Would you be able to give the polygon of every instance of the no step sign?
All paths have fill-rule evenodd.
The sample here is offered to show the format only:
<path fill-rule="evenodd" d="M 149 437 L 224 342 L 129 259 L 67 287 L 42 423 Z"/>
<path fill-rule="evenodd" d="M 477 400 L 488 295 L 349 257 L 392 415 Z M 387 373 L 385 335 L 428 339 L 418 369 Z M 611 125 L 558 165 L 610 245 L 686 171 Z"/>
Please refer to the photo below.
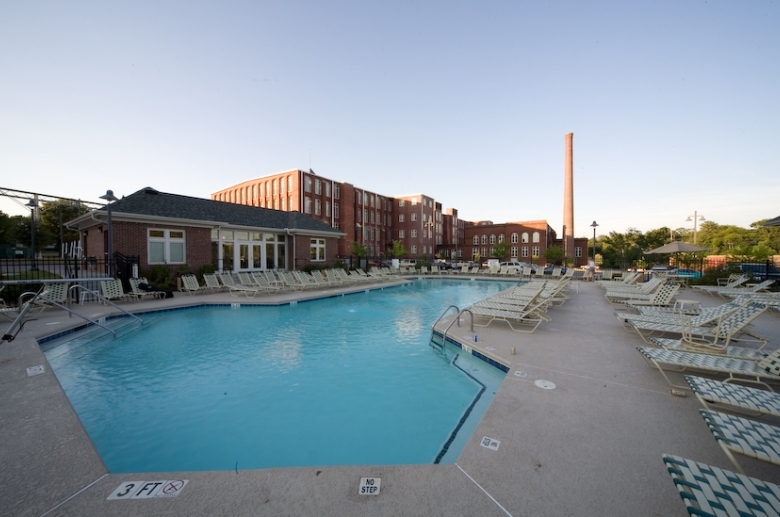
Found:
<path fill-rule="evenodd" d="M 381 478 L 370 478 L 364 477 L 361 478 L 358 492 L 359 495 L 379 495 L 381 482 Z"/>

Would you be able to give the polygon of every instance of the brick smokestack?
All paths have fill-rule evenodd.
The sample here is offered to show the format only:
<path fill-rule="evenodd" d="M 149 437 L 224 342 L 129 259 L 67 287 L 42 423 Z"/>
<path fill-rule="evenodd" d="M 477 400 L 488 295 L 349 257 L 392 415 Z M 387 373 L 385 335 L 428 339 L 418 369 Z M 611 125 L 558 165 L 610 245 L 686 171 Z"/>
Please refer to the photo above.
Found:
<path fill-rule="evenodd" d="M 567 133 L 565 136 L 565 167 L 564 190 L 564 207 L 563 222 L 564 226 L 563 230 L 565 257 L 574 258 L 574 212 L 573 189 L 573 133 Z"/>

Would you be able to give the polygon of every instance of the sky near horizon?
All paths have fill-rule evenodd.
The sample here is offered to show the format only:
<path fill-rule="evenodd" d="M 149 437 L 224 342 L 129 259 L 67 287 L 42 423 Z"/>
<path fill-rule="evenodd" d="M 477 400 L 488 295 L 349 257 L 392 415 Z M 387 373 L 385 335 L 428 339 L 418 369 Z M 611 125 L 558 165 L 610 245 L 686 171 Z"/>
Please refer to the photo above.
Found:
<path fill-rule="evenodd" d="M 13 0 L 0 3 L 0 187 L 95 201 L 109 188 L 120 198 L 148 186 L 167 192 L 202 197 L 244 180 L 298 168 L 384 195 L 423 193 L 458 211 L 462 219 L 500 222 L 545 219 L 560 234 L 563 220 L 564 134 L 574 132 L 574 192 L 575 236 L 592 237 L 591 221 L 599 222 L 598 233 L 693 227 L 685 218 L 696 213 L 719 224 L 743 226 L 780 215 L 780 168 L 776 159 L 780 116 L 780 1 L 538 2 L 397 1 L 178 2 L 26 2 Z M 7 198 L 0 196 L 0 210 L 12 214 L 29 212 Z"/>

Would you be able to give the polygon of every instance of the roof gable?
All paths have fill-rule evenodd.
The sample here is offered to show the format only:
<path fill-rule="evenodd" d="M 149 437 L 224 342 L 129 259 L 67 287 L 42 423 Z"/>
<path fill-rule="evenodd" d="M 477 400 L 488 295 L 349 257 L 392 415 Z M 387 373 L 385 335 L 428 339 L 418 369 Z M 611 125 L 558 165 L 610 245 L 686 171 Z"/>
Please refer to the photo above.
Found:
<path fill-rule="evenodd" d="M 275 229 L 306 230 L 321 232 L 330 232 L 337 236 L 343 234 L 329 225 L 304 214 L 249 206 L 233 203 L 160 192 L 150 187 L 146 187 L 115 202 L 111 206 L 112 214 L 131 214 L 151 217 L 188 219 L 208 223 L 217 222 L 240 226 Z"/>

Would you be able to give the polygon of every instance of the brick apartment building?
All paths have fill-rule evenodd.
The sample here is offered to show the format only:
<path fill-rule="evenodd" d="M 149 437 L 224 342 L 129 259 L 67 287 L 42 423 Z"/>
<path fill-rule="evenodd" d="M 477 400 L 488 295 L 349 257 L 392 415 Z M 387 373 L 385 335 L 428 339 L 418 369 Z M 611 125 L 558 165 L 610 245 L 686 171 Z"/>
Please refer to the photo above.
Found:
<path fill-rule="evenodd" d="M 555 244 L 564 247 L 555 232 L 544 220 L 512 223 L 469 222 L 459 219 L 457 210 L 452 208 L 443 209 L 441 203 L 424 194 L 391 197 L 361 189 L 351 184 L 328 179 L 309 171 L 296 169 L 245 181 L 211 194 L 210 199 L 284 211 L 297 211 L 321 221 L 344 234 L 338 241 L 337 252 L 339 257 L 351 256 L 353 243 L 365 244 L 371 257 L 382 257 L 392 245 L 392 240 L 400 240 L 407 251 L 406 258 L 437 257 L 455 260 L 473 260 L 478 254 L 483 260 L 491 257 L 491 244 L 505 240 L 511 244 L 512 260 L 529 262 L 536 256 L 543 263 L 545 249 Z M 587 239 L 575 239 L 574 261 L 577 266 L 587 264 Z"/>

